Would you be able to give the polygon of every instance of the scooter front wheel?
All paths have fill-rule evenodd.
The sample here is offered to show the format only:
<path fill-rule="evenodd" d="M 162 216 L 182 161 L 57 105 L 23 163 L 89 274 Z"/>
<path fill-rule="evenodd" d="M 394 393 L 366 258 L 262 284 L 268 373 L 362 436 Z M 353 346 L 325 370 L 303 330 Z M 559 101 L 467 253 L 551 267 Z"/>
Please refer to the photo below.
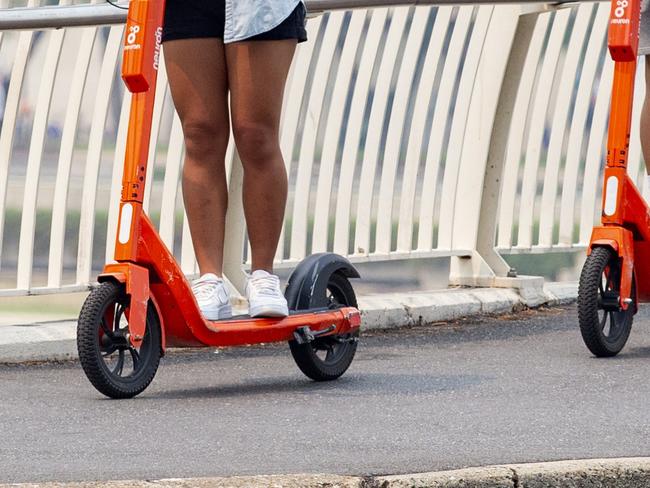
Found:
<path fill-rule="evenodd" d="M 84 304 L 79 316 L 77 332 L 77 344 L 80 361 L 86 376 L 98 391 L 111 398 L 132 398 L 146 389 L 155 376 L 161 356 L 161 333 L 158 316 L 151 301 L 148 306 L 144 338 L 139 348 L 135 348 L 130 342 L 128 332 L 129 298 L 122 285 L 107 281 L 91 292 Z"/>
<path fill-rule="evenodd" d="M 289 342 L 291 353 L 300 370 L 308 377 L 316 381 L 328 381 L 337 379 L 346 372 L 353 360 L 357 349 L 358 337 L 358 333 L 323 337 L 304 344 L 300 344 L 294 340 Z M 329 277 L 326 291 L 328 303 L 331 309 L 345 306 L 357 307 L 356 295 L 349 281 L 343 274 L 336 272 Z"/>
<path fill-rule="evenodd" d="M 618 256 L 611 248 L 599 247 L 594 249 L 586 261 L 581 274 L 578 295 L 578 313 L 581 333 L 584 341 L 590 351 L 598 357 L 609 357 L 614 356 L 620 352 L 626 344 L 631 330 L 635 308 L 634 302 L 624 311 L 620 306 L 621 272 L 621 264 Z M 635 288 L 633 283 L 632 298 L 635 299 Z"/>

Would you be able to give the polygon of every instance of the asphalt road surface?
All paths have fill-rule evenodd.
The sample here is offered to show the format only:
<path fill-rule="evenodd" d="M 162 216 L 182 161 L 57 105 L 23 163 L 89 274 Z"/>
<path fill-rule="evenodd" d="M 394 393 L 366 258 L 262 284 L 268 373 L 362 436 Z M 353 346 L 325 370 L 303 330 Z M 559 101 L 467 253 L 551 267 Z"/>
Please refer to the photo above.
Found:
<path fill-rule="evenodd" d="M 573 307 L 502 317 L 365 335 L 352 367 L 341 380 L 323 385 L 307 381 L 295 366 L 286 345 L 177 354 L 166 357 L 151 387 L 135 400 L 107 401 L 90 386 L 77 363 L 11 366 L 0 366 L 0 482 L 24 482 L 305 473 L 374 474 L 418 472 L 479 465 L 564 459 L 650 455 L 650 313 L 641 310 L 626 349 L 616 359 L 594 359 L 582 344 Z"/>

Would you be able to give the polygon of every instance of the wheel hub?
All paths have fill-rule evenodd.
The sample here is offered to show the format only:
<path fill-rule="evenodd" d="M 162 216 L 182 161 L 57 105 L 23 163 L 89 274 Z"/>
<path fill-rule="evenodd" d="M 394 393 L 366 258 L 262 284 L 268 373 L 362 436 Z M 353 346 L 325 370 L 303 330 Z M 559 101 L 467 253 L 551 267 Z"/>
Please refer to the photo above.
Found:
<path fill-rule="evenodd" d="M 608 312 L 621 312 L 620 297 L 617 291 L 607 290 L 602 293 L 599 299 L 599 307 Z"/>

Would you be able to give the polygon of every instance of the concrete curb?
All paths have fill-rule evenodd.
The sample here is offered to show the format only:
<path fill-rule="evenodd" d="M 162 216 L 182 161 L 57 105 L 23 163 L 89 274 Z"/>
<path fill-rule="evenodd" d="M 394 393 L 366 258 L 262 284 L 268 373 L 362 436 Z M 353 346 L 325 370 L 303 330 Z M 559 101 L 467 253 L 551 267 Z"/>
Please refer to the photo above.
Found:
<path fill-rule="evenodd" d="M 566 461 L 526 464 L 517 464 L 466 469 L 442 472 L 410 475 L 378 477 L 373 479 L 371 485 L 365 485 L 375 488 L 401 488 L 405 487 L 432 488 L 536 488 L 559 487 L 584 488 L 601 487 L 632 488 L 650 487 L 650 458 L 621 458 L 619 459 L 603 459 Z"/>
<path fill-rule="evenodd" d="M 528 293 L 525 288 L 459 288 L 426 292 L 369 295 L 358 298 L 363 320 L 362 327 L 366 330 L 395 328 L 442 322 L 480 315 L 509 313 L 528 307 L 543 305 L 555 306 L 572 302 L 577 298 L 577 283 L 549 283 L 544 285 L 543 292 Z M 0 363 L 19 363 L 37 361 L 69 360 L 77 358 L 76 343 L 76 321 L 62 321 L 60 322 L 19 325 L 0 325 Z"/>
<path fill-rule="evenodd" d="M 460 288 L 427 292 L 370 295 L 358 298 L 363 317 L 363 328 L 367 330 L 378 329 L 388 329 L 454 320 L 464 317 L 491 314 L 509 313 L 528 307 L 532 308 L 542 305 L 556 306 L 571 303 L 577 299 L 577 283 L 548 283 L 544 285 L 543 294 L 535 293 L 532 301 L 528 298 L 531 294 L 524 289 L 504 288 Z"/>
<path fill-rule="evenodd" d="M 131 481 L 18 484 L 0 484 L 0 488 L 94 488 L 100 486 L 112 488 L 187 488 L 191 487 L 202 488 L 405 488 L 545 488 L 553 487 L 582 488 L 606 487 L 619 488 L 639 488 L 650 487 L 650 458 L 620 458 L 505 465 L 471 468 L 449 471 L 391 476 L 363 477 L 328 475 L 287 475 L 215 478 L 167 479 L 152 481 Z"/>
<path fill-rule="evenodd" d="M 0 484 L 0 488 L 95 488 L 99 487 L 114 488 L 256 488 L 356 488 L 361 487 L 363 482 L 361 478 L 330 475 L 276 475 L 272 476 L 258 476 L 215 478 L 198 478 L 176 479 L 150 480 L 144 481 L 132 480 L 104 482 L 53 483 L 31 484 L 10 484 L 6 485 Z"/>

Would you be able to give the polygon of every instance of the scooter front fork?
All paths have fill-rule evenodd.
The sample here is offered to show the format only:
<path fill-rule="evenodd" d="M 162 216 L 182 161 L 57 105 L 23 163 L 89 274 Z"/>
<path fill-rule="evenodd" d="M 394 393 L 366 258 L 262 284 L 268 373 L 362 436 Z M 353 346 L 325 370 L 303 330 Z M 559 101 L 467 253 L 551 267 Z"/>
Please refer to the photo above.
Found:
<path fill-rule="evenodd" d="M 98 280 L 100 282 L 113 281 L 124 284 L 126 288 L 126 293 L 130 296 L 130 300 L 127 315 L 129 327 L 129 339 L 134 348 L 138 348 L 141 346 L 146 329 L 147 309 L 150 297 L 149 286 L 149 273 L 148 269 L 132 263 L 116 263 L 106 265 L 103 273 L 99 275 Z"/>
<path fill-rule="evenodd" d="M 622 227 L 614 226 L 600 226 L 593 229 L 592 237 L 590 247 L 588 251 L 589 256 L 595 247 L 608 247 L 615 251 L 620 261 L 621 275 L 619 307 L 623 310 L 627 310 L 630 305 L 633 305 L 635 298 L 631 296 L 632 292 L 634 276 L 634 240 L 632 232 Z"/>

